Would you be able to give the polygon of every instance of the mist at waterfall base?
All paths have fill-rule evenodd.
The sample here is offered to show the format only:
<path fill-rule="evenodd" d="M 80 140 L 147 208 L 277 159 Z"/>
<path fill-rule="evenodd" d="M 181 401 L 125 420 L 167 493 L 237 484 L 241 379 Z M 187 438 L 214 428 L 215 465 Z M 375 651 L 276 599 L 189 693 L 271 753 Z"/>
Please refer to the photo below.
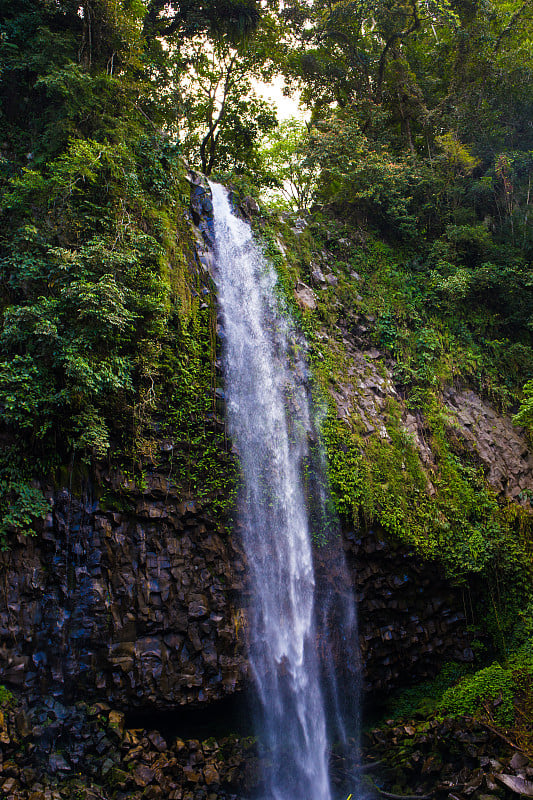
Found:
<path fill-rule="evenodd" d="M 223 357 L 229 431 L 239 457 L 241 481 L 237 515 L 248 569 L 249 602 L 247 635 L 250 667 L 255 691 L 255 725 L 263 763 L 271 765 L 264 770 L 262 796 L 267 800 L 330 800 L 334 795 L 330 770 L 332 746 L 358 761 L 359 687 L 357 620 L 340 536 L 330 514 L 324 458 L 312 404 L 305 341 L 292 321 L 278 289 L 276 272 L 254 240 L 249 224 L 234 214 L 225 188 L 210 183 L 213 198 L 216 266 L 215 273 L 223 332 Z M 354 770 L 349 783 L 350 792 L 357 793 L 357 774 Z"/>

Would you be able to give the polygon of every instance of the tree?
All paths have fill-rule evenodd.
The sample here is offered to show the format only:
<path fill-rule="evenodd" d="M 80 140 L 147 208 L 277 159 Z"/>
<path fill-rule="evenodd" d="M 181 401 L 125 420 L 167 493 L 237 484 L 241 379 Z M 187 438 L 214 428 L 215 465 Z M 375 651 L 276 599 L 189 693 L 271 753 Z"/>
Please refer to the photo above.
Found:
<path fill-rule="evenodd" d="M 165 0 L 149 0 L 143 26 L 143 34 L 149 40 L 159 37 L 168 38 L 177 34 L 181 39 L 207 32 L 215 34 L 228 34 L 233 37 L 249 34 L 256 28 L 261 16 L 259 3 L 255 0 L 181 0 L 169 3 Z"/>
<path fill-rule="evenodd" d="M 318 175 L 317 163 L 309 157 L 309 134 L 307 124 L 295 118 L 291 118 L 282 122 L 277 128 L 268 135 L 261 151 L 264 173 L 275 190 L 270 193 L 270 197 L 280 200 L 292 210 L 300 212 L 308 209 L 312 199 Z"/>
<path fill-rule="evenodd" d="M 390 2 L 369 3 L 365 0 L 336 0 L 332 3 L 321 0 L 311 4 L 294 0 L 285 4 L 281 15 L 290 23 L 296 24 L 301 46 L 298 52 L 294 51 L 289 56 L 290 69 L 312 87 L 313 97 L 321 103 L 330 103 L 334 101 L 341 106 L 357 100 L 381 101 L 387 64 L 395 52 L 395 48 L 403 43 L 421 27 L 421 12 L 417 0 L 394 0 Z"/>
<path fill-rule="evenodd" d="M 253 172 L 259 168 L 258 150 L 262 135 L 273 129 L 276 124 L 276 112 L 253 91 L 252 79 L 254 75 L 261 76 L 263 63 L 256 50 L 249 43 L 237 48 L 224 39 L 210 41 L 203 37 L 197 37 L 191 41 L 182 53 L 191 68 L 190 72 L 183 71 L 181 75 L 181 89 L 182 99 L 181 139 L 183 151 L 187 158 L 208 176 L 215 168 L 219 171 Z"/>

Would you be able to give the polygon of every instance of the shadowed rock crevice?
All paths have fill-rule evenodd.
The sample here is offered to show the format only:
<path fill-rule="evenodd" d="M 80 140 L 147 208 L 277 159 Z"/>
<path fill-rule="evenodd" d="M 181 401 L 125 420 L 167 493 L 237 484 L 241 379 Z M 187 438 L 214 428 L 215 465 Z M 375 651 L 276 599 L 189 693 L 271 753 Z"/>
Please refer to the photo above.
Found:
<path fill-rule="evenodd" d="M 177 738 L 202 740 L 211 737 L 218 739 L 231 735 L 246 737 L 253 735 L 249 698 L 245 692 L 238 692 L 234 694 L 217 701 L 197 706 L 184 706 L 177 709 L 156 711 L 139 709 L 127 711 L 124 716 L 125 728 L 155 730 L 160 732 L 167 742 L 171 743 Z"/>
<path fill-rule="evenodd" d="M 345 525 L 343 532 L 343 542 L 349 570 L 355 586 L 359 612 L 359 631 L 365 693 L 372 704 L 376 689 L 385 694 L 396 688 L 409 685 L 433 677 L 446 661 L 471 662 L 473 657 L 464 611 L 463 590 L 454 586 L 445 577 L 443 568 L 437 563 L 424 561 L 411 548 L 389 544 L 380 528 L 363 533 Z M 342 647 L 338 657 L 342 658 Z"/>

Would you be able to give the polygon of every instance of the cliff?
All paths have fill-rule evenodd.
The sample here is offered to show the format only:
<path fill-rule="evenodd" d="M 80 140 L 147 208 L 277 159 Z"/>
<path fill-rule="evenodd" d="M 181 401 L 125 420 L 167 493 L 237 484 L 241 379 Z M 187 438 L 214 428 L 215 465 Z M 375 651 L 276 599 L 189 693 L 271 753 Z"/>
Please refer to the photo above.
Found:
<path fill-rule="evenodd" d="M 89 479 L 78 492 L 65 487 L 46 491 L 52 508 L 36 538 L 18 536 L 4 555 L 4 605 L 0 617 L 3 645 L 0 657 L 0 680 L 10 686 L 49 692 L 72 701 L 88 696 L 125 710 L 148 708 L 162 710 L 189 704 L 212 703 L 242 690 L 246 684 L 246 567 L 236 534 L 213 513 L 213 501 L 184 488 L 182 476 L 172 476 L 173 451 L 187 446 L 187 441 L 161 438 L 157 460 L 148 463 L 141 484 L 119 470 L 100 467 L 96 477 L 98 493 Z M 375 513 L 375 522 L 354 527 L 346 517 L 343 523 L 344 544 L 358 600 L 366 689 L 390 689 L 405 682 L 429 677 L 446 660 L 471 660 L 472 654 L 465 630 L 465 589 L 452 586 L 438 560 L 425 560 L 410 542 L 391 535 Z M 391 358 L 370 344 L 371 321 L 358 316 L 319 336 L 322 347 L 341 353 L 346 370 L 330 389 L 339 422 L 350 432 L 362 428 L 364 437 L 377 436 L 384 442 L 391 440 L 384 423 L 389 398 L 401 403 L 400 419 L 428 476 L 439 461 L 427 438 L 427 425 L 422 414 L 410 411 L 395 384 Z M 495 492 L 519 501 L 533 487 L 533 460 L 524 437 L 509 420 L 471 390 L 447 386 L 442 394 L 450 440 L 478 460 Z M 210 205 L 208 193 L 197 176 L 192 175 L 196 264 L 206 286 L 211 262 Z M 315 280 L 317 297 L 327 282 L 319 277 Z M 425 493 L 430 497 L 436 492 L 429 478 Z"/>
<path fill-rule="evenodd" d="M 144 792 L 143 797 L 187 797 L 194 786 L 204 797 L 210 791 L 240 792 L 255 784 L 253 745 L 239 740 L 210 744 L 186 737 L 189 724 L 178 714 L 169 729 L 169 741 L 182 732 L 174 748 L 151 728 L 169 726 L 169 712 L 206 707 L 212 720 L 231 711 L 237 720 L 248 678 L 246 659 L 246 565 L 237 533 L 227 515 L 231 512 L 232 458 L 223 419 L 223 396 L 213 347 L 211 369 L 215 379 L 203 386 L 210 396 L 201 439 L 191 457 L 190 426 L 164 422 L 170 407 L 158 406 L 144 424 L 150 436 L 149 454 L 136 474 L 100 461 L 90 469 L 72 470 L 62 485 L 40 484 L 50 509 L 33 537 L 11 533 L 9 551 L 3 554 L 0 681 L 16 693 L 25 692 L 4 732 L 7 753 L 20 749 L 20 768 L 5 762 L 2 775 L 25 798 L 23 786 L 51 780 L 66 786 L 76 768 L 114 784 L 116 791 Z M 415 459 L 418 472 L 420 506 L 437 515 L 443 449 L 422 409 L 414 410 L 397 376 L 397 365 L 388 351 L 375 345 L 375 317 L 353 309 L 339 288 L 342 271 L 330 272 L 310 261 L 295 279 L 295 264 L 282 256 L 291 245 L 279 237 L 274 251 L 293 310 L 312 341 L 311 354 L 322 398 L 326 395 L 325 442 L 330 460 L 332 488 L 341 517 L 342 541 L 358 603 L 365 692 L 371 701 L 409 683 L 431 679 L 446 661 L 470 663 L 474 657 L 467 622 L 482 627 L 478 608 L 473 609 L 468 582 L 454 580 L 446 547 L 429 547 L 403 525 L 391 525 L 389 507 L 369 506 L 365 488 L 339 490 L 352 447 L 357 447 L 352 476 L 366 464 L 368 481 L 375 479 L 369 459 L 400 451 L 400 476 L 408 493 Z M 452 381 L 439 392 L 446 444 L 468 464 L 473 464 L 494 499 L 491 514 L 501 507 L 525 508 L 533 485 L 533 460 L 524 435 L 488 399 Z M 213 262 L 209 191 L 200 177 L 191 173 L 192 197 L 187 233 L 189 273 L 208 315 L 216 305 L 209 274 Z M 333 586 L 337 577 L 330 557 L 316 545 L 316 562 Z M 124 733 L 124 725 L 138 713 L 155 722 L 143 731 Z M 211 447 L 207 471 L 195 461 L 206 445 Z M 395 489 L 391 499 L 400 507 L 406 499 Z M 350 280 L 355 292 L 361 291 L 361 277 Z M 421 524 L 416 506 L 410 512 L 417 527 Z M 217 483 L 218 469 L 229 481 Z M 334 320 L 325 312 L 334 304 Z M 265 235 L 264 221 L 259 221 L 260 235 Z M 342 645 L 333 656 L 342 660 Z"/>

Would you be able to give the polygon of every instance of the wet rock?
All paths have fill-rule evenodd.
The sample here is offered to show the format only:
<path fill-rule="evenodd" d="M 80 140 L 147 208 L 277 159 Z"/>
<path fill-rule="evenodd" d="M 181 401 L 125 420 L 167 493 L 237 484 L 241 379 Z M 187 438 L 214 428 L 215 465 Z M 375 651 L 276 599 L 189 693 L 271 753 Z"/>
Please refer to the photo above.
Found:
<path fill-rule="evenodd" d="M 501 413 L 487 401 L 471 390 L 449 386 L 443 391 L 443 402 L 450 418 L 447 432 L 451 443 L 460 452 L 465 452 L 484 469 L 487 480 L 497 492 L 514 501 L 529 507 L 529 497 L 533 491 L 533 454 L 524 432 L 512 424 L 511 416 Z M 388 397 L 398 402 L 398 394 L 394 382 L 394 363 L 375 347 L 369 348 L 369 333 L 376 320 L 372 316 L 355 318 L 351 322 L 340 318 L 337 336 L 339 357 L 346 366 L 345 375 L 330 390 L 337 407 L 339 417 L 349 426 L 361 424 L 368 435 L 380 430 L 382 415 Z M 433 493 L 430 477 L 436 461 L 425 435 L 425 422 L 421 413 L 412 414 L 400 400 L 404 430 L 411 438 L 420 455 L 421 463 L 427 469 L 429 495 Z M 335 340 L 330 336 L 330 342 L 335 352 Z"/>
<path fill-rule="evenodd" d="M 200 596 L 199 598 L 193 599 L 188 608 L 188 612 L 190 617 L 197 619 L 207 616 L 209 612 L 209 606 L 207 600 L 205 596 Z"/>
<path fill-rule="evenodd" d="M 67 685 L 80 697 L 94 701 L 103 697 L 110 702 L 94 704 L 91 713 L 95 717 L 114 709 L 137 707 L 169 708 L 202 698 L 202 702 L 215 700 L 241 687 L 244 675 L 243 642 L 237 639 L 232 622 L 233 610 L 221 588 L 237 583 L 233 566 L 238 561 L 233 543 L 216 535 L 218 523 L 202 511 L 202 503 L 187 497 L 168 481 L 168 474 L 153 474 L 141 490 L 118 473 L 108 479 L 136 500 L 137 518 L 123 511 L 104 514 L 100 508 L 87 513 L 86 504 L 62 491 L 57 494 L 47 541 L 25 538 L 13 546 L 8 561 L 0 554 L 10 590 L 10 633 L 0 654 L 0 683 L 12 683 L 15 668 L 28 689 L 43 692 Z M 75 611 L 60 638 L 55 632 L 63 623 L 66 585 Z M 36 574 L 45 611 L 37 621 L 27 611 L 35 607 Z M 61 704 L 52 700 L 48 710 L 53 721 L 62 720 L 65 712 Z M 71 645 L 82 636 L 85 647 L 79 649 Z M 32 658 L 22 652 L 34 641 Z M 110 730 L 121 731 L 117 717 Z M 210 670 L 201 669 L 197 654 Z M 70 585 L 72 565 L 76 581 Z M 7 737 L 0 724 L 0 739 Z M 209 620 L 209 628 L 197 626 Z"/>
<path fill-rule="evenodd" d="M 204 777 L 205 781 L 208 786 L 214 785 L 218 785 L 220 782 L 220 777 L 218 772 L 216 768 L 212 765 L 207 765 L 204 769 Z"/>
<path fill-rule="evenodd" d="M 107 703 L 99 702 L 92 705 L 88 710 L 88 715 L 95 717 L 110 711 L 110 707 Z"/>
<path fill-rule="evenodd" d="M 71 767 L 66 761 L 64 757 L 61 753 L 51 753 L 48 763 L 48 768 L 52 774 L 59 772 L 67 772 L 71 771 Z"/>
<path fill-rule="evenodd" d="M 524 796 L 529 798 L 533 798 L 533 782 L 529 781 L 524 778 L 503 773 L 500 773 L 495 776 L 496 780 L 516 794 Z"/>
<path fill-rule="evenodd" d="M 15 714 L 16 726 L 17 730 L 19 734 L 22 738 L 26 738 L 31 735 L 32 731 L 31 724 L 28 715 L 22 710 Z"/>
<path fill-rule="evenodd" d="M 124 731 L 125 717 L 123 713 L 113 710 L 109 714 L 108 720 L 109 728 L 115 732 L 121 738 Z"/>
<path fill-rule="evenodd" d="M 163 793 L 161 787 L 157 786 L 149 786 L 143 793 L 143 800 L 156 800 L 161 797 L 162 797 Z"/>
<path fill-rule="evenodd" d="M 311 277 L 314 283 L 322 284 L 326 284 L 326 279 L 322 271 L 318 265 L 312 265 L 310 271 Z"/>
<path fill-rule="evenodd" d="M 161 735 L 157 731 L 153 731 L 147 734 L 147 738 L 155 748 L 157 750 L 161 753 L 167 751 L 167 744 Z"/>
<path fill-rule="evenodd" d="M 150 515 L 149 508 L 163 504 L 158 493 L 167 491 L 167 474 L 150 476 L 150 490 L 129 487 L 129 493 L 138 499 L 141 518 L 122 512 L 87 512 L 83 502 L 60 492 L 54 506 L 51 539 L 45 542 L 26 538 L 14 546 L 4 567 L 12 605 L 11 630 L 0 658 L 0 682 L 5 682 L 14 660 L 27 645 L 29 632 L 26 609 L 34 606 L 35 574 L 39 575 L 46 612 L 39 624 L 30 623 L 34 644 L 32 659 L 21 656 L 19 662 L 28 690 L 46 691 L 68 683 L 71 692 L 88 700 L 105 697 L 109 702 L 96 702 L 89 711 L 94 718 L 109 716 L 110 731 L 120 732 L 120 724 L 110 708 L 152 707 L 166 709 L 190 702 L 210 702 L 243 688 L 246 674 L 244 651 L 246 624 L 244 613 L 233 608 L 223 587 L 245 591 L 242 575 L 247 571 L 242 556 L 232 541 L 219 537 L 214 523 L 195 499 L 184 499 L 175 487 L 169 486 L 165 506 L 168 517 Z M 462 660 L 472 656 L 464 630 L 460 597 L 454 595 L 434 566 L 420 563 L 407 551 L 391 551 L 378 534 L 358 535 L 347 530 L 345 544 L 348 561 L 357 579 L 362 644 L 367 667 L 366 688 L 372 691 L 399 685 L 403 675 L 424 678 L 433 674 L 443 660 Z M 61 622 L 70 561 L 65 554 L 77 551 L 76 564 L 98 564 L 98 575 L 90 578 L 79 571 L 76 586 L 69 588 L 77 625 L 60 640 L 49 635 Z M 35 723 L 41 728 L 65 719 L 65 706 L 51 698 L 46 715 Z M 72 647 L 72 634 L 83 636 L 84 648 Z M 9 733 L 0 725 L 0 741 L 9 744 Z M 112 480 L 122 487 L 125 479 L 118 474 Z M 70 531 L 64 526 L 67 516 L 71 521 Z M 102 752 L 110 743 L 99 742 Z M 333 581 L 336 573 L 327 568 Z"/>
<path fill-rule="evenodd" d="M 200 782 L 201 778 L 201 773 L 196 769 L 192 766 L 188 765 L 183 768 L 184 775 L 187 782 L 196 784 Z"/>
<path fill-rule="evenodd" d="M 191 208 L 194 221 L 207 244 L 212 248 L 214 244 L 214 230 L 213 207 L 210 188 L 204 177 L 197 173 L 189 171 L 188 179 L 192 185 L 191 192 Z"/>
<path fill-rule="evenodd" d="M 136 785 L 140 787 L 145 787 L 154 780 L 155 774 L 154 770 L 143 764 L 139 764 L 135 769 L 133 775 Z"/>
<path fill-rule="evenodd" d="M 301 281 L 298 281 L 294 293 L 297 301 L 300 307 L 305 310 L 312 310 L 316 309 L 316 301 L 313 290 Z"/>
<path fill-rule="evenodd" d="M 525 769 L 529 764 L 529 758 L 524 754 L 519 752 L 515 752 L 510 762 L 510 766 L 512 769 L 517 771 Z"/>
<path fill-rule="evenodd" d="M 357 598 L 359 605 L 359 627 L 361 654 L 364 667 L 364 687 L 371 699 L 374 691 L 388 690 L 406 680 L 424 680 L 436 674 L 445 660 L 462 661 L 471 659 L 472 655 L 462 607 L 462 598 L 448 582 L 438 565 L 422 561 L 419 556 L 407 547 L 392 548 L 380 534 L 379 529 L 363 534 L 346 528 L 343 532 L 343 547 L 352 579 L 357 588 Z M 317 573 L 325 583 L 337 581 L 334 564 L 319 552 L 317 559 Z M 340 666 L 343 662 L 343 653 L 334 647 L 333 657 Z M 402 729 L 400 736 L 414 735 Z"/>
<path fill-rule="evenodd" d="M 464 447 L 485 466 L 487 481 L 500 493 L 516 502 L 529 505 L 528 494 L 533 491 L 533 455 L 523 431 L 512 423 L 511 418 L 498 412 L 491 404 L 471 390 L 458 390 L 449 387 L 444 394 L 444 400 L 454 421 L 454 428 L 451 434 L 455 433 Z"/>
<path fill-rule="evenodd" d="M 260 214 L 260 210 L 259 206 L 257 202 L 253 197 L 248 196 L 243 199 L 241 203 L 241 207 L 245 215 L 248 217 L 256 216 Z"/>
<path fill-rule="evenodd" d="M 101 774 L 104 778 L 105 777 L 109 774 L 114 767 L 115 763 L 112 759 L 108 758 L 106 759 L 105 759 L 101 767 Z"/>
<path fill-rule="evenodd" d="M 488 791 L 493 792 L 497 792 L 499 789 L 498 785 L 495 779 L 495 775 L 491 773 L 485 774 L 485 785 Z"/>
<path fill-rule="evenodd" d="M 28 739 L 13 741 L 0 753 L 0 790 L 5 790 L 5 796 L 17 800 L 101 800 L 112 796 L 116 800 L 145 800 L 149 798 L 175 798 L 181 800 L 189 791 L 193 800 L 199 800 L 217 792 L 222 784 L 240 792 L 250 745 L 232 737 L 220 741 L 179 740 L 177 747 L 167 748 L 165 740 L 158 731 L 132 730 L 116 731 L 110 740 L 106 735 L 114 712 L 106 710 L 99 714 L 79 703 L 74 707 L 63 705 L 62 719 L 53 723 L 53 752 L 43 761 L 43 750 Z M 52 712 L 53 702 L 47 701 L 46 712 L 38 699 L 33 707 L 21 696 L 16 701 L 17 713 L 24 713 L 30 722 Z M 16 714 L 10 711 L 4 719 L 8 732 L 16 729 Z M 70 767 L 77 758 L 76 775 Z"/>

